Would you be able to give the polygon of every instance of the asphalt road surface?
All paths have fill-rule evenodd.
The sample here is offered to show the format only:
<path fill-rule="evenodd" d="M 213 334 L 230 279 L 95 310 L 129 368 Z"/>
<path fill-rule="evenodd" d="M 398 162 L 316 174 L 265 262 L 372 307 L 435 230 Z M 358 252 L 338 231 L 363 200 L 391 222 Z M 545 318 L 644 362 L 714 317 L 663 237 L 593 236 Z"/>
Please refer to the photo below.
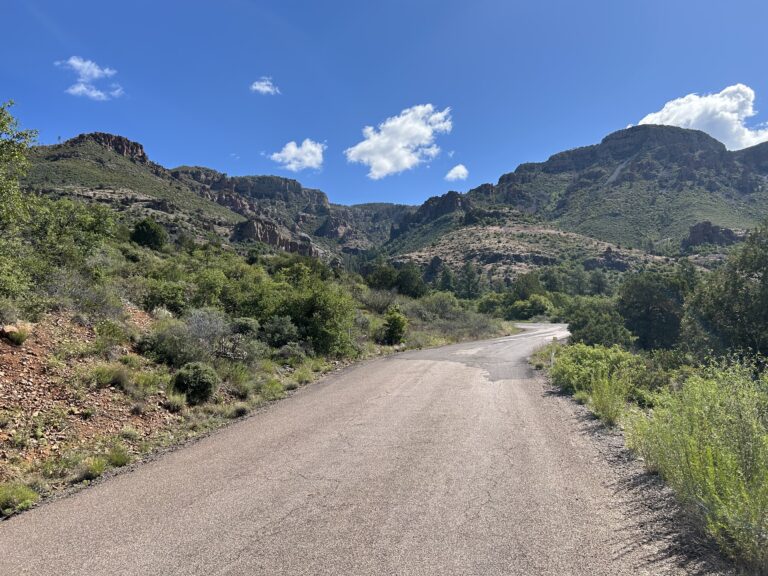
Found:
<path fill-rule="evenodd" d="M 290 398 L 195 443 L 66 498 L 55 500 L 0 524 L 0 575 L 211 575 L 215 574 L 314 575 L 570 575 L 687 574 L 682 566 L 655 553 L 659 546 L 626 510 L 611 467 L 595 448 L 593 439 L 579 431 L 572 401 L 552 395 L 527 367 L 526 358 L 541 343 L 566 334 L 563 325 L 533 325 L 528 332 L 511 337 L 407 353 L 363 363 L 303 389 Z"/>

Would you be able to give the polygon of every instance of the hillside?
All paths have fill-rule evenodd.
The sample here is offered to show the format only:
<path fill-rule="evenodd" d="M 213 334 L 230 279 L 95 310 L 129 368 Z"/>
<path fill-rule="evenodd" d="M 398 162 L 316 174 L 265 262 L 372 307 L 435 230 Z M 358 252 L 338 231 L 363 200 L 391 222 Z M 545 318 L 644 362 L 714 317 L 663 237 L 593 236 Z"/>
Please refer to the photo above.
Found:
<path fill-rule="evenodd" d="M 109 205 L 132 216 L 150 215 L 176 233 L 183 231 L 197 236 L 205 230 L 227 239 L 242 241 L 258 241 L 280 249 L 312 256 L 330 256 L 338 252 L 360 252 L 381 244 L 389 238 L 391 226 L 412 209 L 406 206 L 383 204 L 366 204 L 358 206 L 332 205 L 323 191 L 305 188 L 296 180 L 272 176 L 253 176 L 231 177 L 209 168 L 184 166 L 168 169 L 150 160 L 142 145 L 120 136 L 102 133 L 82 134 L 58 145 L 32 147 L 29 153 L 31 168 L 23 184 L 28 190 L 54 197 L 74 197 Z"/>
<path fill-rule="evenodd" d="M 608 241 L 642 247 L 665 240 L 678 244 L 694 224 L 705 221 L 732 229 L 751 228 L 768 214 L 768 147 L 764 144 L 733 152 L 727 150 L 721 143 L 702 132 L 666 126 L 642 125 L 609 134 L 598 144 L 555 154 L 545 162 L 522 164 L 515 171 L 502 176 L 496 185 L 482 185 L 466 195 L 476 205 L 508 205 L 538 216 L 562 228 Z"/>
<path fill-rule="evenodd" d="M 732 153 L 704 132 L 664 126 L 643 125 L 615 132 L 597 144 L 555 154 L 545 162 L 522 164 L 513 172 L 503 175 L 495 185 L 485 184 L 466 193 L 452 192 L 431 198 L 418 207 L 380 203 L 344 206 L 331 203 L 323 191 L 306 188 L 297 180 L 273 176 L 230 176 L 206 167 L 182 166 L 168 169 L 150 160 L 142 145 L 107 133 L 84 134 L 58 145 L 34 147 L 30 152 L 31 170 L 25 182 L 27 189 L 54 196 L 73 196 L 108 204 L 132 217 L 148 214 L 165 224 L 172 233 L 186 232 L 194 236 L 212 234 L 237 242 L 260 242 L 281 250 L 330 259 L 377 249 L 395 259 L 422 262 L 436 255 L 454 268 L 471 259 L 493 277 L 504 276 L 526 268 L 566 260 L 585 262 L 598 257 L 609 243 L 617 254 L 623 248 L 631 262 L 643 261 L 639 253 L 630 256 L 627 247 L 675 253 L 681 246 L 695 250 L 696 243 L 721 238 L 729 245 L 768 214 L 768 143 Z"/>

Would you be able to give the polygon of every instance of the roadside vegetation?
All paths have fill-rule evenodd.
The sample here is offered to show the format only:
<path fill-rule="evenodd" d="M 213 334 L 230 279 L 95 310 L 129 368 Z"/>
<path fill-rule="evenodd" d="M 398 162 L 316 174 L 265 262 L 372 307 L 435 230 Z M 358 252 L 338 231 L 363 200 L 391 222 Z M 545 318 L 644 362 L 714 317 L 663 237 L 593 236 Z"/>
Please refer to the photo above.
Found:
<path fill-rule="evenodd" d="M 478 312 L 476 302 L 426 284 L 418 271 L 406 268 L 398 274 L 398 284 L 382 286 L 363 276 L 316 259 L 269 251 L 259 244 L 230 244 L 205 230 L 195 237 L 170 229 L 148 216 L 133 220 L 109 207 L 23 193 L 18 184 L 27 166 L 25 153 L 36 134 L 19 129 L 6 103 L 0 110 L 0 517 L 22 510 L 55 490 L 92 481 L 164 446 L 171 446 L 247 414 L 260 405 L 277 399 L 344 363 L 377 354 L 509 333 L 512 325 Z"/>
<path fill-rule="evenodd" d="M 701 273 L 685 262 L 626 276 L 613 299 L 575 299 L 562 310 L 572 332 L 571 344 L 554 343 L 538 351 L 532 359 L 535 366 L 546 369 L 555 385 L 589 407 L 606 425 L 624 428 L 627 445 L 642 458 L 649 471 L 660 474 L 698 525 L 716 540 L 722 550 L 755 574 L 768 574 L 768 376 L 765 359 L 768 348 L 768 277 L 765 273 L 768 256 L 768 225 L 754 230 L 743 245 L 733 251 L 717 271 Z"/>

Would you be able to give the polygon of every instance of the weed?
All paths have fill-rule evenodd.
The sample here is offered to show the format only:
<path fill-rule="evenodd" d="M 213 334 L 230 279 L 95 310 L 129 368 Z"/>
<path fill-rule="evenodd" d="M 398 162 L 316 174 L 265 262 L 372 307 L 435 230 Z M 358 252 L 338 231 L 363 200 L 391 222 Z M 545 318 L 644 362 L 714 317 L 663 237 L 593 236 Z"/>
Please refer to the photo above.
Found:
<path fill-rule="evenodd" d="M 4 483 L 0 485 L 0 516 L 7 516 L 12 514 L 30 508 L 39 499 L 39 495 L 32 489 L 22 484 L 16 483 Z"/>

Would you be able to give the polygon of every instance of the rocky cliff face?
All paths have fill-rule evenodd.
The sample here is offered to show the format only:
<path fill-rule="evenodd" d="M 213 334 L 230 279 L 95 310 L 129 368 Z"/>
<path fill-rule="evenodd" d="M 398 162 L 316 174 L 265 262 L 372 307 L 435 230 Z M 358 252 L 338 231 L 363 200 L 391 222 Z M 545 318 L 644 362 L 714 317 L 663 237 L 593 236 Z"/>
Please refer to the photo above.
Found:
<path fill-rule="evenodd" d="M 82 134 L 65 142 L 65 146 L 75 147 L 88 142 L 93 142 L 111 150 L 120 155 L 128 158 L 138 163 L 148 163 L 149 159 L 141 144 L 132 141 L 124 137 L 107 133 L 95 132 L 94 133 Z"/>
<path fill-rule="evenodd" d="M 231 202 L 234 195 L 240 196 L 246 203 L 250 202 L 252 212 L 254 202 L 263 201 L 279 202 L 284 205 L 288 213 L 295 214 L 306 212 L 322 215 L 328 214 L 330 209 L 328 198 L 322 191 L 305 188 L 296 180 L 272 176 L 237 176 L 231 177 L 211 169 L 200 167 L 180 167 L 170 171 L 173 177 L 194 187 L 213 198 L 221 198 L 227 202 Z"/>
<path fill-rule="evenodd" d="M 287 229 L 270 220 L 262 218 L 255 218 L 239 224 L 235 226 L 232 236 L 232 241 L 258 241 L 286 251 L 300 254 L 305 256 L 320 257 L 324 255 L 323 251 L 316 246 L 308 235 L 299 233 L 294 235 Z"/>
<path fill-rule="evenodd" d="M 505 204 L 554 222 L 566 229 L 609 241 L 644 247 L 650 242 L 683 239 L 693 224 L 707 220 L 722 226 L 750 227 L 768 215 L 768 146 L 764 144 L 736 152 L 728 151 L 723 144 L 703 132 L 668 126 L 644 125 L 621 130 L 607 136 L 598 144 L 554 154 L 546 162 L 522 164 L 513 172 L 503 175 L 495 186 L 484 185 L 468 192 L 468 197 L 478 205 Z"/>

